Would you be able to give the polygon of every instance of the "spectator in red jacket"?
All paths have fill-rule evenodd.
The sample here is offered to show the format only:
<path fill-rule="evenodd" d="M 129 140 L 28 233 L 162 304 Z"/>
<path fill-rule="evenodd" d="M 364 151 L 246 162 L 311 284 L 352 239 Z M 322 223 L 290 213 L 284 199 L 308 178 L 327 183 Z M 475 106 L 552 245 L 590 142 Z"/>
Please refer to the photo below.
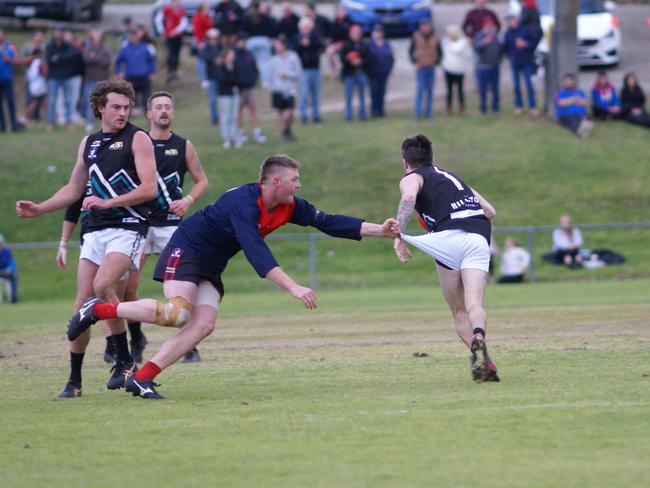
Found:
<path fill-rule="evenodd" d="M 188 21 L 184 10 L 180 5 L 180 0 L 171 0 L 169 4 L 162 10 L 162 34 L 166 41 L 167 51 L 167 73 L 166 84 L 174 80 L 178 79 L 178 69 L 180 57 L 180 52 L 182 45 L 183 37 L 188 25 Z"/>
<path fill-rule="evenodd" d="M 472 39 L 476 34 L 482 30 L 486 18 L 490 18 L 496 26 L 497 33 L 500 31 L 501 25 L 495 12 L 485 6 L 487 2 L 486 0 L 475 0 L 475 8 L 468 12 L 463 23 L 462 28 L 466 36 Z"/>
<path fill-rule="evenodd" d="M 205 63 L 199 54 L 205 45 L 205 41 L 208 30 L 213 27 L 213 21 L 209 4 L 207 3 L 202 3 L 192 20 L 193 31 L 192 52 L 196 54 L 196 60 L 197 76 L 203 88 L 207 89 L 208 84 L 207 80 Z"/>

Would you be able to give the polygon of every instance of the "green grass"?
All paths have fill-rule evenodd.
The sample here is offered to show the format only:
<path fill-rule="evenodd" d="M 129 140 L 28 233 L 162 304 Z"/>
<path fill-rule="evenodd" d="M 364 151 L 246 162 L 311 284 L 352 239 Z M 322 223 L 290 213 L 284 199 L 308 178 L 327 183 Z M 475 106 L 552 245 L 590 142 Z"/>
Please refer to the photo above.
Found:
<path fill-rule="evenodd" d="M 302 311 L 299 304 L 278 292 L 249 295 L 232 293 L 224 302 L 217 331 L 200 346 L 204 361 L 195 365 L 175 365 L 159 377 L 166 402 L 152 403 L 103 389 L 108 370 L 98 359 L 103 340 L 92 341 L 84 371 L 84 396 L 76 400 L 53 400 L 66 377 L 66 343 L 61 333 L 69 302 L 9 306 L 0 318 L 1 388 L 4 393 L 0 408 L 0 470 L 3 486 L 108 486 L 128 482 L 177 486 L 476 486 L 573 486 L 578 487 L 645 486 L 650 433 L 647 352 L 648 281 L 547 284 L 489 288 L 490 346 L 504 380 L 499 384 L 474 385 L 469 379 L 467 352 L 456 338 L 438 290 L 430 288 L 388 288 L 352 292 L 322 291 L 317 313 Z M 147 328 L 151 344 L 146 354 L 156 350 L 171 331 Z M 415 358 L 413 352 L 425 352 L 429 357 Z"/>

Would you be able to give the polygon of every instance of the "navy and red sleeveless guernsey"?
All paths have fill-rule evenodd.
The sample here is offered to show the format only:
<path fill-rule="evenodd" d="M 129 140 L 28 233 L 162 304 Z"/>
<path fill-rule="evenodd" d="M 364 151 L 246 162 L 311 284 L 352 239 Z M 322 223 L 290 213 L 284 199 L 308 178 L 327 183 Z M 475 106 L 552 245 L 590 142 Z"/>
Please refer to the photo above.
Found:
<path fill-rule="evenodd" d="M 176 226 L 180 223 L 181 217 L 169 211 L 171 202 L 183 198 L 182 188 L 187 170 L 186 157 L 186 150 L 187 140 L 173 133 L 168 140 L 161 140 L 151 139 L 154 147 L 157 168 L 158 190 L 158 196 L 151 202 L 149 218 L 150 225 L 155 227 Z"/>
<path fill-rule="evenodd" d="M 132 143 L 135 133 L 142 130 L 128 122 L 123 129 L 115 133 L 104 133 L 100 131 L 88 136 L 84 150 L 83 157 L 88 170 L 90 189 L 92 195 L 106 200 L 129 192 L 135 189 L 140 183 L 137 173 L 132 148 Z M 146 204 L 101 210 L 92 208 L 87 219 L 87 233 L 107 228 L 120 228 L 137 231 L 144 235 L 148 227 L 147 219 L 148 209 Z"/>
<path fill-rule="evenodd" d="M 177 247 L 197 258 L 206 276 L 219 275 L 223 272 L 229 259 L 242 249 L 247 259 L 260 277 L 264 277 L 270 270 L 279 265 L 264 241 L 264 236 L 286 223 L 291 223 L 303 226 L 312 226 L 331 236 L 360 240 L 360 234 L 362 219 L 341 215 L 331 215 L 320 211 L 304 199 L 294 196 L 291 204 L 279 205 L 271 214 L 267 213 L 262 203 L 260 186 L 256 183 L 250 183 L 227 191 L 218 200 L 182 221 L 168 243 L 168 247 Z"/>
<path fill-rule="evenodd" d="M 415 208 L 419 215 L 420 224 L 427 232 L 439 232 L 444 230 L 459 229 L 471 233 L 482 235 L 489 244 L 491 237 L 491 223 L 485 215 L 478 199 L 474 194 L 471 188 L 453 173 L 433 165 L 428 165 L 416 169 L 410 172 L 419 174 L 423 179 L 423 184 L 416 200 Z"/>

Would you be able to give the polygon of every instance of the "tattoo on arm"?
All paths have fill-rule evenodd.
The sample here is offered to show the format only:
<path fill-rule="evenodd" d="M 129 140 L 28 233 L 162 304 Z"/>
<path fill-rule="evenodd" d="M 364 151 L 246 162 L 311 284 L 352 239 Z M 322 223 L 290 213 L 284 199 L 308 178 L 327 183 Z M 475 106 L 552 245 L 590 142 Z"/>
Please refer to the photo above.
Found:
<path fill-rule="evenodd" d="M 397 219 L 399 223 L 400 231 L 402 233 L 404 233 L 415 207 L 415 201 L 411 200 L 406 200 L 402 199 L 399 204 L 397 212 Z"/>

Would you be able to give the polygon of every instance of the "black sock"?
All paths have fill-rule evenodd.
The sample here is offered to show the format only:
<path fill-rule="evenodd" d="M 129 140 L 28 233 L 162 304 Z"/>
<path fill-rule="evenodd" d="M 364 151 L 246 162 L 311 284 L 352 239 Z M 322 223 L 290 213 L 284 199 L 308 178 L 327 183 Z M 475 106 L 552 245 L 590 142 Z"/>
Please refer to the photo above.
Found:
<path fill-rule="evenodd" d="M 82 376 L 81 374 L 83 361 L 85 353 L 78 353 L 70 352 L 70 371 L 69 382 L 74 384 L 75 386 L 80 387 L 82 380 Z"/>
<path fill-rule="evenodd" d="M 105 353 L 112 356 L 115 355 L 115 346 L 113 338 L 113 336 L 106 336 L 106 340 Z"/>
<path fill-rule="evenodd" d="M 128 322 L 128 327 L 130 334 L 132 343 L 133 342 L 139 342 L 142 338 L 141 322 Z"/>
<path fill-rule="evenodd" d="M 478 327 L 473 329 L 473 335 L 480 334 L 484 337 L 485 337 L 486 333 L 484 329 Z"/>
<path fill-rule="evenodd" d="M 116 352 L 118 361 L 121 362 L 129 363 L 133 361 L 130 353 L 128 347 L 127 336 L 126 331 L 122 333 L 112 336 L 115 344 Z"/>

